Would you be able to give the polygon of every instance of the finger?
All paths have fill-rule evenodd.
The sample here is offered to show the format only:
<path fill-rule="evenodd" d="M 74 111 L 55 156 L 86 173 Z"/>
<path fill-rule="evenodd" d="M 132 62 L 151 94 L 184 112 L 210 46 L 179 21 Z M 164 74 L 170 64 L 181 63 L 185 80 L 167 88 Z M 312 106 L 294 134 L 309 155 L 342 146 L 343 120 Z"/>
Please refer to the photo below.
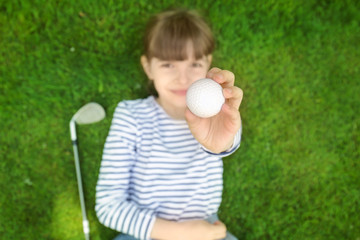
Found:
<path fill-rule="evenodd" d="M 214 224 L 214 225 L 216 229 L 214 233 L 215 240 L 216 239 L 224 239 L 226 236 L 226 232 L 227 230 L 225 224 L 220 221 L 216 221 Z"/>
<path fill-rule="evenodd" d="M 213 225 L 223 225 L 225 224 L 218 220 L 214 222 Z"/>
<path fill-rule="evenodd" d="M 214 67 L 210 69 L 206 76 L 208 78 L 212 78 L 214 74 L 215 74 L 222 71 L 220 68 Z"/>
<path fill-rule="evenodd" d="M 222 116 L 226 116 L 227 120 L 228 119 L 226 127 L 227 130 L 233 132 L 231 131 L 238 130 L 241 126 L 241 120 L 240 113 L 237 109 L 230 106 L 226 103 L 222 105 L 222 114 L 225 114 Z"/>
<path fill-rule="evenodd" d="M 223 94 L 227 102 L 230 106 L 234 108 L 239 109 L 240 106 L 243 98 L 243 90 L 235 86 L 232 87 L 224 88 L 223 90 Z"/>
<path fill-rule="evenodd" d="M 234 86 L 235 79 L 235 75 L 231 72 L 227 70 L 222 70 L 218 68 L 213 68 L 208 72 L 207 77 L 208 77 L 214 80 L 221 85 L 222 85 L 223 88 L 227 87 Z"/>
<path fill-rule="evenodd" d="M 210 69 L 206 76 L 208 78 L 210 78 L 214 80 L 220 84 L 221 84 L 225 81 L 223 79 L 224 77 L 222 73 L 225 70 L 223 70 L 219 68 L 215 67 L 211 69 Z"/>

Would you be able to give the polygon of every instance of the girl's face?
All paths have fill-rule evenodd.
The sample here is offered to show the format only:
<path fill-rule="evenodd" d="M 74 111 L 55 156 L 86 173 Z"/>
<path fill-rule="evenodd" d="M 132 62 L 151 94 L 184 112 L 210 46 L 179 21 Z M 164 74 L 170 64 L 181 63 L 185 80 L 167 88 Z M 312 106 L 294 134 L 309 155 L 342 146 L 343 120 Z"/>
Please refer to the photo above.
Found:
<path fill-rule="evenodd" d="M 212 56 L 208 55 L 198 59 L 192 57 L 182 61 L 166 61 L 154 57 L 150 61 L 144 56 L 141 57 L 141 62 L 146 73 L 149 79 L 154 82 L 155 89 L 157 90 L 159 96 L 157 102 L 163 107 L 167 114 L 176 119 L 184 119 L 184 115 L 186 107 L 186 94 L 187 90 L 192 83 L 202 78 L 205 78 L 211 64 Z"/>

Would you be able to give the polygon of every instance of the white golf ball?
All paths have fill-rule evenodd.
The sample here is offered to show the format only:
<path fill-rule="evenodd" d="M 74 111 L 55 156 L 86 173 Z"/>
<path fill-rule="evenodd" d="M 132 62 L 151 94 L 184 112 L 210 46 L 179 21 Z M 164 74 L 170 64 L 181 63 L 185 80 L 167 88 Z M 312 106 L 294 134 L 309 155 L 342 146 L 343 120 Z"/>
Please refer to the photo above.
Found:
<path fill-rule="evenodd" d="M 221 108 L 225 101 L 225 99 L 222 92 L 222 88 L 220 84 L 211 79 L 206 78 L 198 80 L 191 85 L 187 91 L 186 98 L 187 105 L 191 112 L 196 115 L 203 118 L 208 118 L 214 116 L 220 112 Z"/>

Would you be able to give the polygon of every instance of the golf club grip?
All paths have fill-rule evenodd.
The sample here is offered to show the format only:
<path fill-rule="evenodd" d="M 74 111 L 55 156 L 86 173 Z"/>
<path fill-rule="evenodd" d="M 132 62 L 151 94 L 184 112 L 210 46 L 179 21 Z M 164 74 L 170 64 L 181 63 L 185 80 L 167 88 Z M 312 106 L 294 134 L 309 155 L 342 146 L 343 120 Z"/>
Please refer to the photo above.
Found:
<path fill-rule="evenodd" d="M 86 219 L 84 219 L 83 222 L 83 230 L 85 237 L 86 240 L 89 240 L 90 238 L 90 232 L 89 221 Z"/>

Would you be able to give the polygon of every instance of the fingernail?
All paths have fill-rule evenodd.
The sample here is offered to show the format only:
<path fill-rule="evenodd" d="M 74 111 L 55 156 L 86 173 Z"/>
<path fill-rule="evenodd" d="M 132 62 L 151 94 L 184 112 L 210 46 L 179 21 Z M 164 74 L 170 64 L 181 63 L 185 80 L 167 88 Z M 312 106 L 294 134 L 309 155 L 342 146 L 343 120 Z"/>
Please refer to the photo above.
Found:
<path fill-rule="evenodd" d="M 226 93 L 227 94 L 232 94 L 232 89 L 228 88 L 224 88 L 224 90 Z"/>

